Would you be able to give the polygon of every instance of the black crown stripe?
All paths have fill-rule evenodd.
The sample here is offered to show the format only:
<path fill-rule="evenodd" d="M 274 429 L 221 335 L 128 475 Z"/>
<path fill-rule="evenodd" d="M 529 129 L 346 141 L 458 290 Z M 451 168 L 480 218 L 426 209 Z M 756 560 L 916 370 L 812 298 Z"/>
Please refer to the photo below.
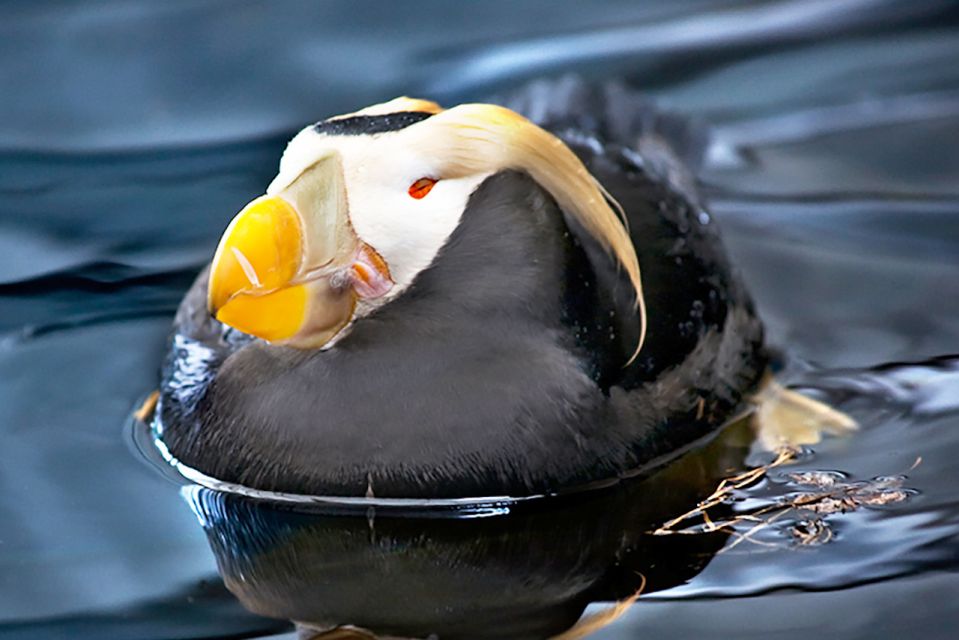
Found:
<path fill-rule="evenodd" d="M 430 117 L 434 114 L 428 112 L 411 111 L 380 115 L 362 115 L 322 121 L 313 126 L 315 133 L 333 135 L 356 135 L 373 134 L 400 130 Z"/>

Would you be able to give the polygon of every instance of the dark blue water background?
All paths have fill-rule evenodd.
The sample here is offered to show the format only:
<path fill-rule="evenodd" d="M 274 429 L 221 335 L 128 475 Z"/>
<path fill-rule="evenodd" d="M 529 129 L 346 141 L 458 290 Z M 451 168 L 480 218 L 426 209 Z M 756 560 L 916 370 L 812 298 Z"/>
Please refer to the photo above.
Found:
<path fill-rule="evenodd" d="M 222 585 L 206 537 L 178 489 L 131 452 L 128 417 L 136 401 L 153 388 L 174 308 L 231 216 L 269 182 L 287 137 L 306 122 L 401 94 L 424 95 L 449 104 L 508 89 L 531 77 L 575 71 L 593 78 L 618 77 L 713 127 L 714 138 L 702 178 L 732 255 L 755 294 L 772 343 L 788 353 L 787 379 L 819 388 L 864 425 L 853 438 L 826 440 L 790 470 L 842 470 L 852 481 L 902 474 L 910 496 L 900 503 L 828 516 L 833 541 L 801 549 L 790 541 L 788 520 L 714 559 L 688 582 L 646 596 L 596 638 L 729 637 L 953 638 L 959 621 L 959 363 L 938 357 L 959 351 L 959 12 L 948 2 L 878 0 L 690 1 L 683 2 L 279 3 L 206 1 L 198 2 L 7 2 L 0 9 L 0 638 L 108 638 L 119 639 L 245 637 L 284 632 L 288 624 L 247 614 Z M 757 500 L 796 490 L 782 473 L 752 489 Z"/>

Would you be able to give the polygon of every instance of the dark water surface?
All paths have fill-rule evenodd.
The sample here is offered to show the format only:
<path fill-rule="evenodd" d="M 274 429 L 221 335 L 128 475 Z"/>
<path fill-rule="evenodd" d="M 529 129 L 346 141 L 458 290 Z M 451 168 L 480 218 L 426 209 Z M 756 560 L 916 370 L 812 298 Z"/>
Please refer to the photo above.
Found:
<path fill-rule="evenodd" d="M 959 358 L 959 275 L 959 12 L 943 1 L 800 0 L 769 3 L 704 0 L 669 4 L 510 2 L 392 4 L 209 2 L 6 3 L 0 23 L 0 507 L 0 638 L 240 638 L 288 632 L 290 623 L 248 613 L 223 582 L 252 610 L 275 618 L 362 624 L 394 633 L 490 637 L 549 636 L 643 587 L 645 596 L 594 637 L 954 638 L 959 619 Z M 507 89 L 530 77 L 573 70 L 594 77 L 624 77 L 665 104 L 711 123 L 715 136 L 702 177 L 733 258 L 753 290 L 773 344 L 787 353 L 783 379 L 810 388 L 858 418 L 863 429 L 851 439 L 828 439 L 718 508 L 715 516 L 728 518 L 817 491 L 830 477 L 852 500 L 819 513 L 786 511 L 765 528 L 745 520 L 733 533 L 654 536 L 649 532 L 708 494 L 720 478 L 759 461 L 740 426 L 655 477 L 596 496 L 479 520 L 402 520 L 371 513 L 348 517 L 298 514 L 172 483 L 135 454 L 128 417 L 135 402 L 156 386 L 158 364 L 175 306 L 231 216 L 267 185 L 289 133 L 308 121 L 402 93 L 421 94 L 450 103 Z"/>

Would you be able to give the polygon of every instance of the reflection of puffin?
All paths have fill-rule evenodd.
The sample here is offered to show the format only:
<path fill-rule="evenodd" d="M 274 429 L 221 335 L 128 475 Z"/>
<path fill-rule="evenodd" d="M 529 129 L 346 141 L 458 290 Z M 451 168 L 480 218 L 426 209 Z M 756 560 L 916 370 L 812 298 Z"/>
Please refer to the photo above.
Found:
<path fill-rule="evenodd" d="M 699 205 L 682 164 L 669 147 L 671 128 L 636 97 L 616 87 L 593 89 L 565 82 L 535 86 L 517 101 L 541 127 L 502 107 L 466 104 L 444 111 L 431 102 L 402 98 L 307 127 L 290 142 L 268 192 L 242 209 L 224 233 L 210 268 L 201 275 L 180 306 L 161 388 L 157 428 L 166 447 L 182 463 L 217 479 L 266 490 L 319 495 L 444 498 L 546 493 L 623 476 L 649 467 L 706 434 L 740 407 L 764 370 L 760 324 L 740 283 L 731 275 L 712 221 Z"/>
<path fill-rule="evenodd" d="M 299 622 L 303 638 L 371 638 L 369 634 L 325 633 L 321 631 L 349 624 L 389 638 L 546 638 L 572 627 L 590 602 L 628 599 L 641 589 L 644 595 L 688 582 L 702 570 L 730 535 L 721 530 L 693 535 L 657 535 L 650 533 L 662 522 L 689 509 L 711 492 L 728 468 L 739 468 L 748 449 L 748 429 L 735 429 L 645 480 L 625 482 L 612 490 L 588 494 L 588 499 L 546 500 L 530 503 L 508 515 L 476 519 L 400 517 L 355 515 L 308 513 L 228 493 L 192 488 L 186 493 L 206 532 L 224 582 L 246 607 L 257 614 Z"/>

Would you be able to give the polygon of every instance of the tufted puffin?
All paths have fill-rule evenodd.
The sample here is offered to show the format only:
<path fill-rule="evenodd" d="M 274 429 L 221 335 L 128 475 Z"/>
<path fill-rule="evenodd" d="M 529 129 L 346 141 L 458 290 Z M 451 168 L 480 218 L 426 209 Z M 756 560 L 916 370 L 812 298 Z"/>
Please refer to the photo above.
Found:
<path fill-rule="evenodd" d="M 691 168 L 697 161 L 693 130 L 620 85 L 594 85 L 568 80 L 534 84 L 498 104 L 465 104 L 445 109 L 432 102 L 404 97 L 308 125 L 291 140 L 265 193 L 240 211 L 225 230 L 212 260 L 184 297 L 174 320 L 154 424 L 158 440 L 177 463 L 219 483 L 282 494 L 370 499 L 465 499 L 556 494 L 648 472 L 709 435 L 744 406 L 767 368 L 762 327 L 747 292 L 724 255 L 715 222 L 696 193 Z"/>

